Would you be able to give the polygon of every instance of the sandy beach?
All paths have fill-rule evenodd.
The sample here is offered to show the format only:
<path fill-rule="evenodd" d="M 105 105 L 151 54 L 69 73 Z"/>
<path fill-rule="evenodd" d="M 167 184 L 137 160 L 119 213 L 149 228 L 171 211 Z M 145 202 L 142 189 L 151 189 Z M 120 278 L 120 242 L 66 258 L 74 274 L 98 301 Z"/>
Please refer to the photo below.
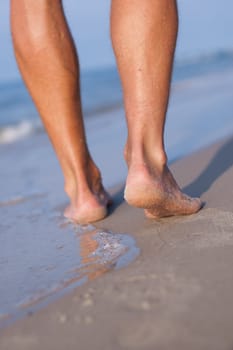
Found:
<path fill-rule="evenodd" d="M 227 350 L 233 347 L 232 325 L 233 317 L 232 290 L 233 286 L 232 268 L 233 226 L 232 175 L 233 132 L 232 115 L 233 88 L 232 83 L 233 69 L 176 83 L 173 87 L 166 132 L 168 153 L 171 160 L 180 158 L 171 164 L 171 168 L 180 185 L 187 194 L 200 197 L 207 204 L 197 215 L 164 219 L 157 221 L 145 219 L 142 210 L 129 207 L 123 200 L 123 192 L 126 169 L 122 155 L 126 133 L 123 108 L 115 109 L 86 119 L 88 141 L 93 155 L 103 172 L 104 183 L 113 195 L 114 203 L 107 218 L 95 225 L 83 227 L 67 223 L 61 214 L 68 201 L 63 191 L 63 178 L 53 151 L 45 134 L 40 132 L 17 142 L 2 144 L 0 148 L 1 169 L 0 178 L 2 183 L 0 205 L 0 268 L 0 350 L 75 349 L 132 349 Z"/>
<path fill-rule="evenodd" d="M 114 232 L 129 232 L 135 239 L 142 253 L 129 266 L 118 271 L 106 274 L 82 286 L 34 314 L 29 312 L 27 317 L 17 322 L 12 326 L 1 331 L 0 346 L 1 350 L 29 349 L 128 349 L 231 349 L 233 344 L 232 326 L 233 316 L 232 290 L 233 286 L 232 266 L 233 260 L 233 220 L 232 183 L 233 169 L 232 164 L 233 138 L 230 137 L 175 163 L 172 168 L 181 185 L 188 193 L 201 195 L 206 204 L 203 210 L 194 216 L 164 219 L 156 222 L 144 219 L 142 211 L 131 208 L 122 200 L 121 188 L 114 194 L 115 206 L 111 215 L 105 220 L 97 225 L 97 228 L 112 230 Z"/>

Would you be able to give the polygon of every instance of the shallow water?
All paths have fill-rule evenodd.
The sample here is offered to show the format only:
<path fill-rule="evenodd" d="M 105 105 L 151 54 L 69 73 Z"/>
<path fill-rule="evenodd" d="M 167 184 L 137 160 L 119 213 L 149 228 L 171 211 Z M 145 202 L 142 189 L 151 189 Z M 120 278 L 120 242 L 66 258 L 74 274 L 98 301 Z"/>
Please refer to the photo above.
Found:
<path fill-rule="evenodd" d="M 0 241 L 1 252 L 0 257 L 0 327 L 8 324 L 19 317 L 34 311 L 59 297 L 72 288 L 79 286 L 98 277 L 107 272 L 126 266 L 136 258 L 139 252 L 134 240 L 130 235 L 113 233 L 105 230 L 97 229 L 93 225 L 82 226 L 69 223 L 57 212 L 51 209 L 47 195 L 37 193 L 21 200 L 14 199 L 0 203 L 1 208 Z M 44 213 L 50 211 L 49 216 Z"/>

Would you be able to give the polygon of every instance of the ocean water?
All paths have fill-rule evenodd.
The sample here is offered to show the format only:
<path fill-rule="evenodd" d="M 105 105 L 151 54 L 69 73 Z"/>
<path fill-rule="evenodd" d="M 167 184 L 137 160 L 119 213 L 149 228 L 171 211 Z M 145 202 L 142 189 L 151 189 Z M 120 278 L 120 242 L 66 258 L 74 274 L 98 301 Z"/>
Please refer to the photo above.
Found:
<path fill-rule="evenodd" d="M 0 144 L 15 142 L 25 137 L 38 132 L 44 132 L 41 122 L 35 107 L 22 81 L 17 81 L 6 83 L 0 83 Z M 122 94 L 120 82 L 116 67 L 109 67 L 92 70 L 84 70 L 81 74 L 82 100 L 84 115 L 85 118 L 89 118 L 94 115 L 117 109 L 122 107 Z M 207 79 L 210 75 L 223 73 L 229 70 L 233 69 L 233 51 L 220 51 L 210 55 L 194 57 L 188 60 L 175 62 L 173 74 L 172 86 L 175 87 L 182 82 L 189 82 L 197 78 Z"/>

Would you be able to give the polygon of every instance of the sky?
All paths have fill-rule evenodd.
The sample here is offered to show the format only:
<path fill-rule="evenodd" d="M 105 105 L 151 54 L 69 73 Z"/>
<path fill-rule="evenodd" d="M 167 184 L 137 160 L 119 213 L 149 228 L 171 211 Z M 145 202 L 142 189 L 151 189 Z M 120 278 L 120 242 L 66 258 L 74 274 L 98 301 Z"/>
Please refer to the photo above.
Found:
<path fill-rule="evenodd" d="M 178 0 L 180 24 L 178 42 L 176 54 L 177 59 L 212 53 L 222 49 L 233 50 L 233 0 Z M 109 22 L 110 0 L 101 0 L 97 1 L 89 0 L 63 0 L 64 5 L 67 17 L 75 42 L 78 47 L 80 60 L 82 69 L 96 68 L 115 64 L 114 58 L 109 37 Z M 11 41 L 9 19 L 9 0 L 1 0 L 0 5 L 0 83 L 5 81 L 19 79 L 19 74 L 15 61 Z"/>

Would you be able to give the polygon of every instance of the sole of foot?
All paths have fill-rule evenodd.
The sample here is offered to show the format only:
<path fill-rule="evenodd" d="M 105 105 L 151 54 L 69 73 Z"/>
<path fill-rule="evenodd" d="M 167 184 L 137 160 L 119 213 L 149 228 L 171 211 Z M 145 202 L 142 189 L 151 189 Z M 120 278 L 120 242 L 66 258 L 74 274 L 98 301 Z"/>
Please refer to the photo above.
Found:
<path fill-rule="evenodd" d="M 64 212 L 64 216 L 69 220 L 74 223 L 81 224 L 87 224 L 96 222 L 102 220 L 106 217 L 108 213 L 108 209 L 112 204 L 113 202 L 109 194 L 105 191 L 99 195 L 99 199 L 98 200 L 93 198 L 87 202 L 82 203 L 82 205 L 75 205 L 71 204 L 66 208 Z"/>
<path fill-rule="evenodd" d="M 162 186 L 154 183 L 153 186 L 148 185 L 136 184 L 130 186 L 126 186 L 125 190 L 124 197 L 127 203 L 132 206 L 145 209 L 145 214 L 147 218 L 153 219 L 157 219 L 170 216 L 189 215 L 193 214 L 199 211 L 203 206 L 202 201 L 198 198 L 194 198 L 190 197 L 183 193 L 177 188 L 172 191 L 168 191 L 164 190 Z"/>
<path fill-rule="evenodd" d="M 108 210 L 106 206 L 102 206 L 94 208 L 89 208 L 81 209 L 81 210 L 76 208 L 71 205 L 70 205 L 65 209 L 64 214 L 64 216 L 70 221 L 74 223 L 81 224 L 83 225 L 96 222 L 102 220 L 107 216 Z"/>

